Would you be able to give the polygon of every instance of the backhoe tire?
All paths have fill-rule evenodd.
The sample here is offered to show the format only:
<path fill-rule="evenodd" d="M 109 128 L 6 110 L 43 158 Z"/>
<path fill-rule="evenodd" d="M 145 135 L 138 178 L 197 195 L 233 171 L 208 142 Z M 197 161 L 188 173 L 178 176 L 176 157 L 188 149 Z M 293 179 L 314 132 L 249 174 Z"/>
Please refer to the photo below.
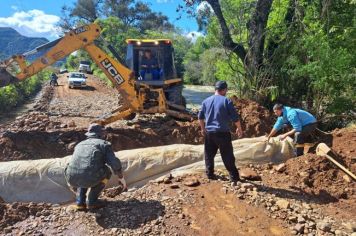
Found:
<path fill-rule="evenodd" d="M 136 113 L 131 113 L 131 114 L 122 118 L 124 120 L 132 120 L 136 117 Z"/>
<path fill-rule="evenodd" d="M 185 99 L 182 94 L 183 89 L 183 85 L 177 85 L 170 87 L 166 92 L 168 101 L 177 105 L 180 105 L 186 107 L 186 104 Z"/>

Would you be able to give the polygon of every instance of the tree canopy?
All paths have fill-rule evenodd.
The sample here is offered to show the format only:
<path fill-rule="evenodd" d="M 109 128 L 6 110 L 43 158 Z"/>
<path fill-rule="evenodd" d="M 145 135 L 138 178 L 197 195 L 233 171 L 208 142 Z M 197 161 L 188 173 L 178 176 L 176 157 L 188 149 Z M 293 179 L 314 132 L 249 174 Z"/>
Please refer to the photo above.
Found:
<path fill-rule="evenodd" d="M 185 60 L 186 69 L 185 78 L 189 81 L 196 83 L 212 83 L 211 78 L 204 77 L 202 71 L 209 69 L 213 72 L 216 80 L 228 80 L 233 85 L 240 95 L 259 101 L 267 105 L 277 101 L 311 110 L 321 118 L 328 114 L 349 114 L 351 117 L 355 109 L 355 41 L 355 1 L 349 0 L 337 0 L 333 1 L 325 0 L 316 1 L 300 0 L 208 0 L 204 1 L 190 0 L 183 3 L 179 10 L 192 12 L 205 29 L 206 35 L 197 41 L 187 53 Z M 200 15 L 194 9 L 204 2 L 210 4 L 212 13 Z M 215 58 L 209 62 L 205 61 L 210 57 L 204 55 L 214 50 Z M 199 69 L 199 73 L 192 68 L 193 62 Z"/>

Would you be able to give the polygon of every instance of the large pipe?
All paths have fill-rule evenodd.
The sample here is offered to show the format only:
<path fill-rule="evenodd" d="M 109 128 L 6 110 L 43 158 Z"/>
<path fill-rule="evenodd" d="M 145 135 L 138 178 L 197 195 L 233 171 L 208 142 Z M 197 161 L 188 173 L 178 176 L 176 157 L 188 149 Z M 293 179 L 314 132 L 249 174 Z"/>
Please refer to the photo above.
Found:
<path fill-rule="evenodd" d="M 62 203 L 74 200 L 74 194 L 69 190 L 64 177 L 64 169 L 71 157 L 69 156 L 63 158 L 21 161 L 2 162 L 0 166 L 0 196 L 7 202 L 21 201 L 26 202 L 39 202 Z M 147 182 L 149 180 L 166 174 L 173 171 L 175 175 L 186 173 L 190 173 L 204 170 L 203 153 L 203 145 L 194 145 L 176 144 L 174 145 L 120 151 L 115 154 L 122 161 L 125 178 L 129 187 Z M 245 139 L 233 141 L 234 152 L 238 166 L 251 163 L 258 164 L 271 162 L 278 163 L 283 162 L 293 155 L 293 152 L 290 140 L 281 142 L 274 139 L 272 143 L 268 144 L 263 141 L 264 137 Z M 108 187 L 116 185 L 118 179 L 113 176 L 109 182 Z M 221 157 L 216 157 L 216 168 L 223 167 Z"/>

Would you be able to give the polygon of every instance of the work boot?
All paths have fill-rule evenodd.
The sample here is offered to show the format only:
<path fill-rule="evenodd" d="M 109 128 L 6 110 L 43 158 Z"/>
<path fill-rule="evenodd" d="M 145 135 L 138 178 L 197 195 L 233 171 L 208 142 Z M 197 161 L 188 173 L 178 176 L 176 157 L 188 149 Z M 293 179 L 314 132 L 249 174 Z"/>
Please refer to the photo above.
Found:
<path fill-rule="evenodd" d="M 207 178 L 210 180 L 218 180 L 218 177 L 214 174 L 210 174 L 212 175 L 207 175 Z"/>
<path fill-rule="evenodd" d="M 74 208 L 79 211 L 86 210 L 86 194 L 88 189 L 86 188 L 77 188 L 77 193 L 76 206 L 75 204 Z"/>
<path fill-rule="evenodd" d="M 90 203 L 89 201 L 87 206 L 88 210 L 93 210 L 102 208 L 106 206 L 106 202 L 101 200 L 97 200 L 97 201 Z"/>
<path fill-rule="evenodd" d="M 241 183 L 246 182 L 239 177 L 235 178 L 231 178 L 230 176 L 230 180 L 231 186 L 237 186 L 238 181 L 239 182 Z"/>
<path fill-rule="evenodd" d="M 78 211 L 84 211 L 88 208 L 87 207 L 85 203 L 78 203 L 75 205 L 75 209 Z"/>

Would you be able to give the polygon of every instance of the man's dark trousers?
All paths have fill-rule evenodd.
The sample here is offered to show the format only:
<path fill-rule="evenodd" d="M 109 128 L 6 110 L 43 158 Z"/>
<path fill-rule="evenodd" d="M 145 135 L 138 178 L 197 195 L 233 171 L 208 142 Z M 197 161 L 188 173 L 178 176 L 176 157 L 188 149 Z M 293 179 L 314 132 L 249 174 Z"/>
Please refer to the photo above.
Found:
<path fill-rule="evenodd" d="M 226 169 L 229 172 L 231 181 L 235 182 L 239 180 L 239 174 L 235 164 L 235 158 L 233 153 L 233 149 L 231 140 L 231 136 L 230 132 L 207 132 L 205 136 L 205 142 L 204 149 L 206 169 L 206 173 L 208 177 L 212 177 L 214 174 L 214 158 L 216 155 L 219 148 L 221 156 Z"/>
<path fill-rule="evenodd" d="M 310 123 L 312 124 L 308 124 L 302 127 L 302 131 L 300 132 L 296 132 L 295 134 L 294 141 L 296 145 L 296 156 L 300 156 L 304 154 L 304 144 L 311 135 L 316 129 L 317 127 L 317 123 Z"/>

